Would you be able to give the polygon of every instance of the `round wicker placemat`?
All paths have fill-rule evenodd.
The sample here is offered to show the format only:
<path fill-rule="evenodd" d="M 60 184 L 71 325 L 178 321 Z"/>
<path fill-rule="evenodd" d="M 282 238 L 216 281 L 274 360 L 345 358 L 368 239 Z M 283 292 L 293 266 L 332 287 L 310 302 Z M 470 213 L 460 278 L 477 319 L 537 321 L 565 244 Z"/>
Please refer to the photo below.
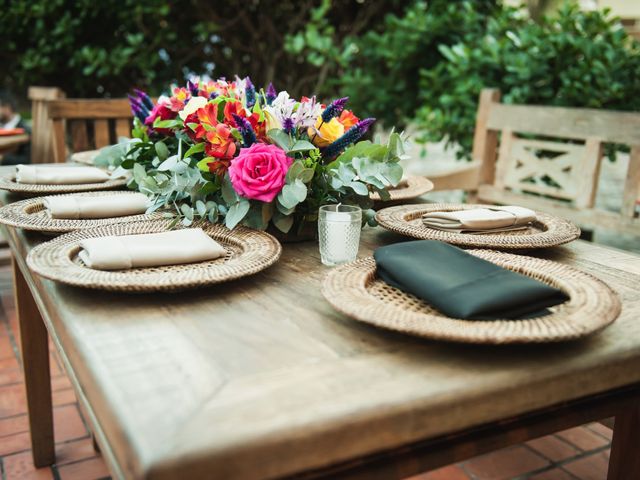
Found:
<path fill-rule="evenodd" d="M 215 260 L 190 264 L 112 271 L 104 271 L 87 268 L 78 257 L 80 249 L 79 243 L 82 239 L 115 235 L 127 235 L 165 232 L 172 221 L 163 220 L 111 225 L 68 233 L 34 248 L 27 257 L 27 264 L 33 271 L 46 278 L 71 285 L 89 288 L 136 293 L 155 291 L 174 291 L 200 287 L 232 280 L 256 273 L 272 265 L 279 259 L 282 247 L 274 237 L 266 233 L 238 226 L 232 231 L 221 225 L 204 222 L 193 225 L 201 228 L 212 238 L 221 244 L 227 252 L 227 256 Z"/>
<path fill-rule="evenodd" d="M 0 208 L 0 223 L 23 229 L 48 233 L 62 233 L 118 223 L 126 223 L 157 219 L 161 218 L 161 214 L 157 212 L 148 215 L 144 214 L 98 219 L 54 219 L 47 214 L 44 204 L 44 197 L 37 197 L 8 204 Z M 97 196 L 120 195 L 131 195 L 136 193 L 129 191 L 103 191 L 101 192 L 85 192 L 70 194 L 64 196 Z"/>
<path fill-rule="evenodd" d="M 27 196 L 37 196 L 45 194 L 56 194 L 82 192 L 90 191 L 111 190 L 119 189 L 126 186 L 128 179 L 123 177 L 109 180 L 104 182 L 94 183 L 65 185 L 41 184 L 27 184 L 15 182 L 15 176 L 5 176 L 0 178 L 0 189 Z"/>
<path fill-rule="evenodd" d="M 543 248 L 560 245 L 577 239 L 580 235 L 580 229 L 569 221 L 546 213 L 536 212 L 537 220 L 527 229 L 508 232 L 475 234 L 461 233 L 454 233 L 433 229 L 424 225 L 421 218 L 423 214 L 438 211 L 454 211 L 485 207 L 493 207 L 489 205 L 465 204 L 418 204 L 391 207 L 380 210 L 376 213 L 376 220 L 384 228 L 400 234 L 419 239 L 437 240 L 460 246 L 501 249 L 526 249 Z"/>
<path fill-rule="evenodd" d="M 532 343 L 555 342 L 576 339 L 603 329 L 618 317 L 621 307 L 618 297 L 606 284 L 588 274 L 565 265 L 547 260 L 488 250 L 468 250 L 469 253 L 509 269 L 539 280 L 564 291 L 569 297 L 568 301 L 551 309 L 551 314 L 537 318 L 518 320 L 464 320 L 447 317 L 420 299 L 390 286 L 377 277 L 375 259 L 368 257 L 339 267 L 330 272 L 324 280 L 322 292 L 332 306 L 351 318 L 380 327 L 416 336 L 445 341 L 486 344 Z"/>
<path fill-rule="evenodd" d="M 395 187 L 387 190 L 390 196 L 389 200 L 382 200 L 379 194 L 375 192 L 370 195 L 371 199 L 377 202 L 384 203 L 395 203 L 416 198 L 432 190 L 434 186 L 433 182 L 427 178 L 422 176 L 410 176 L 403 180 Z"/>

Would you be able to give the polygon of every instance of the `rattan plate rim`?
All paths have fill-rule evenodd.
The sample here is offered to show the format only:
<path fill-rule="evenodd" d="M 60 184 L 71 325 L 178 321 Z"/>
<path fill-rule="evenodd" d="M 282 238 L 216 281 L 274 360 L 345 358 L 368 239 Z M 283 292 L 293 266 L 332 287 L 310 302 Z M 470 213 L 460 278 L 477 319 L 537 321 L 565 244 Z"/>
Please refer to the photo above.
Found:
<path fill-rule="evenodd" d="M 376 277 L 376 264 L 372 256 L 335 268 L 324 279 L 322 291 L 327 301 L 337 310 L 355 320 L 378 327 L 428 339 L 453 342 L 479 344 L 515 344 L 559 342 L 573 340 L 598 332 L 614 322 L 620 314 L 621 304 L 617 294 L 603 282 L 589 274 L 558 262 L 491 250 L 468 250 L 469 253 L 509 269 L 540 280 L 564 291 L 569 297 L 568 301 L 554 308 L 552 313 L 543 317 L 523 320 L 466 320 L 451 318 L 431 308 L 425 303 L 413 296 L 387 285 Z M 390 293 L 395 302 L 375 295 L 372 290 L 379 287 Z M 401 305 L 409 301 L 422 305 L 424 311 L 413 311 Z"/>
<path fill-rule="evenodd" d="M 406 182 L 406 185 L 387 190 L 390 197 L 388 200 L 382 200 L 380 196 L 377 192 L 373 192 L 369 197 L 374 201 L 383 203 L 403 201 L 417 198 L 433 190 L 434 186 L 433 182 L 426 177 L 422 176 L 408 176 L 402 181 Z"/>
<path fill-rule="evenodd" d="M 162 216 L 157 212 L 153 213 L 96 219 L 54 219 L 44 214 L 44 197 L 35 197 L 16 202 L 0 207 L 0 223 L 22 229 L 47 233 L 62 233 L 118 223 L 124 223 L 158 219 Z M 58 195 L 62 196 L 96 196 L 119 195 L 129 195 L 137 193 L 130 191 L 98 191 L 96 192 L 81 192 Z"/>
<path fill-rule="evenodd" d="M 103 271 L 87 268 L 77 260 L 77 253 L 80 249 L 79 243 L 82 239 L 114 235 L 125 235 L 163 232 L 171 226 L 171 220 L 156 220 L 140 222 L 116 224 L 71 232 L 37 246 L 27 255 L 27 264 L 32 271 L 48 279 L 78 287 L 133 293 L 140 293 L 158 291 L 178 291 L 226 282 L 257 273 L 276 263 L 280 257 L 282 250 L 280 243 L 270 234 L 240 226 L 230 230 L 223 225 L 200 222 L 193 225 L 201 228 L 209 235 L 224 246 L 228 253 L 226 258 L 208 262 L 152 268 L 141 268 L 117 271 Z M 239 250 L 237 255 L 230 252 Z"/>
<path fill-rule="evenodd" d="M 27 184 L 17 183 L 13 174 L 0 177 L 0 189 L 18 194 L 32 196 L 38 196 L 44 194 L 55 194 L 72 193 L 118 189 L 127 186 L 128 178 L 124 177 L 107 180 L 106 182 L 67 185 L 33 184 Z"/>
<path fill-rule="evenodd" d="M 432 229 L 422 225 L 412 225 L 409 221 L 418 217 L 425 213 L 439 211 L 452 211 L 493 206 L 480 204 L 460 204 L 439 203 L 435 204 L 417 204 L 389 207 L 379 210 L 376 214 L 376 219 L 380 226 L 386 229 L 402 235 L 419 239 L 437 240 L 464 247 L 502 249 L 527 249 L 546 248 L 565 244 L 579 238 L 581 231 L 576 225 L 565 219 L 542 212 L 536 212 L 537 218 L 536 224 L 544 229 L 542 231 L 523 235 L 522 232 L 487 234 L 478 234 L 453 233 Z"/>

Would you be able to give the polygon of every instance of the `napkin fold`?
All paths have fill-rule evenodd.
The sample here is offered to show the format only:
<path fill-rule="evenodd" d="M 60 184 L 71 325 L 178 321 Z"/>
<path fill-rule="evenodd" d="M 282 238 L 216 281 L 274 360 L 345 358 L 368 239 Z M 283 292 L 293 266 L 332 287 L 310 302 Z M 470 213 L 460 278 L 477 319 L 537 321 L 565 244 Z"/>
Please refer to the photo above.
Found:
<path fill-rule="evenodd" d="M 129 194 L 116 194 L 100 196 L 85 196 L 71 195 L 53 196 L 45 197 L 44 204 L 51 218 L 58 219 L 95 219 L 117 217 L 133 215 L 144 214 L 149 206 L 149 200 L 144 194 L 138 193 L 133 193 Z"/>
<path fill-rule="evenodd" d="M 47 166 L 25 165 L 17 165 L 15 177 L 17 183 L 35 184 L 68 185 L 90 183 L 98 183 L 105 182 L 110 179 L 109 173 L 101 169 L 95 167 L 75 166 Z"/>
<path fill-rule="evenodd" d="M 530 318 L 547 314 L 547 308 L 562 303 L 568 299 L 563 292 L 548 285 L 469 254 L 463 250 L 445 243 L 431 240 L 420 240 L 401 243 L 378 248 L 374 253 L 378 276 L 388 284 L 419 297 L 449 317 L 464 319 L 507 319 Z"/>
<path fill-rule="evenodd" d="M 134 268 L 184 264 L 212 260 L 225 255 L 225 249 L 199 228 L 169 231 L 160 233 L 120 236 L 113 236 L 85 239 L 80 242 L 81 250 L 78 255 L 87 267 L 100 270 L 120 270 Z"/>
<path fill-rule="evenodd" d="M 465 210 L 446 212 L 435 212 L 427 213 L 422 216 L 423 224 L 430 228 L 457 233 L 477 233 L 507 231 L 524 229 L 536 220 L 536 212 L 527 208 L 516 206 L 497 206 L 489 208 L 477 208 Z"/>

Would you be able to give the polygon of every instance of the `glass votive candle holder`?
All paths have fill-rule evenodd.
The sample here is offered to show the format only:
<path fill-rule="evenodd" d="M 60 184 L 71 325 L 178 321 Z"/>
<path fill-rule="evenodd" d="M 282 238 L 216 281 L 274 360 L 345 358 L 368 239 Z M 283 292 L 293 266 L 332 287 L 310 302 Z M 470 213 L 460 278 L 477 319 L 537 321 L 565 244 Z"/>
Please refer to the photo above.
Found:
<path fill-rule="evenodd" d="M 356 206 L 337 204 L 339 205 L 324 205 L 320 207 L 318 220 L 319 246 L 322 264 L 330 266 L 334 266 L 355 260 L 358 252 L 362 220 L 362 210 Z"/>

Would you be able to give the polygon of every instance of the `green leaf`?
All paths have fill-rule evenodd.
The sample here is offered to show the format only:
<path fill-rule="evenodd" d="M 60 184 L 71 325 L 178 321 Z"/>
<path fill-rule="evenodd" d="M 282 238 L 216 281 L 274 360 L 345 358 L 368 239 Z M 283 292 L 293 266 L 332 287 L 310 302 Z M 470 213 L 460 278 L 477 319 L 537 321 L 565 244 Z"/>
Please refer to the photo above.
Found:
<path fill-rule="evenodd" d="M 272 222 L 276 227 L 279 230 L 284 233 L 288 233 L 292 227 L 294 219 L 292 215 L 287 216 L 281 215 L 274 215 Z"/>
<path fill-rule="evenodd" d="M 229 229 L 233 229 L 237 224 L 241 222 L 248 212 L 250 207 L 250 203 L 245 199 L 243 199 L 238 202 L 232 205 L 227 212 L 225 220 L 225 224 Z"/>
<path fill-rule="evenodd" d="M 315 170 L 312 168 L 306 168 L 296 177 L 305 183 L 309 183 L 312 180 L 315 173 Z"/>
<path fill-rule="evenodd" d="M 222 182 L 221 189 L 222 197 L 226 204 L 230 205 L 238 202 L 239 198 L 238 194 L 234 190 L 228 175 L 227 173 L 224 178 Z"/>
<path fill-rule="evenodd" d="M 159 141 L 154 144 L 154 147 L 158 158 L 162 161 L 166 160 L 169 157 L 170 153 L 168 148 L 164 142 L 160 141 Z"/>
<path fill-rule="evenodd" d="M 199 161 L 198 161 L 197 165 L 196 165 L 199 170 L 205 172 L 209 172 L 209 168 L 208 164 L 213 162 L 214 159 L 211 157 L 206 157 Z"/>
<path fill-rule="evenodd" d="M 299 140 L 287 151 L 290 152 L 303 152 L 311 150 L 316 150 L 314 149 L 318 148 L 308 141 L 304 140 Z"/>
<path fill-rule="evenodd" d="M 299 160 L 295 161 L 294 161 L 287 172 L 286 177 L 286 181 L 288 182 L 292 181 L 298 177 L 300 173 L 305 169 L 304 164 Z"/>
<path fill-rule="evenodd" d="M 354 181 L 349 183 L 348 186 L 352 188 L 358 195 L 364 196 L 368 196 L 369 192 L 366 185 L 363 183 L 358 181 Z"/>
<path fill-rule="evenodd" d="M 272 129 L 267 132 L 267 136 L 277 145 L 286 152 L 288 152 L 292 145 L 292 140 L 290 136 L 282 130 L 278 129 Z"/>
<path fill-rule="evenodd" d="M 207 212 L 207 209 L 205 203 L 201 200 L 197 200 L 196 203 L 196 209 L 198 213 L 201 218 L 204 218 Z"/>
<path fill-rule="evenodd" d="M 145 170 L 144 166 L 136 162 L 133 166 L 133 177 L 136 182 L 136 183 L 140 184 L 147 176 L 146 170 Z"/>
<path fill-rule="evenodd" d="M 177 168 L 178 164 L 179 160 L 180 161 L 177 155 L 174 155 L 165 159 L 157 168 L 158 171 L 172 171 Z"/>
<path fill-rule="evenodd" d="M 205 147 L 205 143 L 197 143 L 193 145 L 184 153 L 183 158 L 187 158 L 191 157 L 194 153 L 199 153 L 204 151 Z"/>
<path fill-rule="evenodd" d="M 189 220 L 193 221 L 194 215 L 194 211 L 192 207 L 185 203 L 180 206 L 180 209 L 185 218 Z"/>

